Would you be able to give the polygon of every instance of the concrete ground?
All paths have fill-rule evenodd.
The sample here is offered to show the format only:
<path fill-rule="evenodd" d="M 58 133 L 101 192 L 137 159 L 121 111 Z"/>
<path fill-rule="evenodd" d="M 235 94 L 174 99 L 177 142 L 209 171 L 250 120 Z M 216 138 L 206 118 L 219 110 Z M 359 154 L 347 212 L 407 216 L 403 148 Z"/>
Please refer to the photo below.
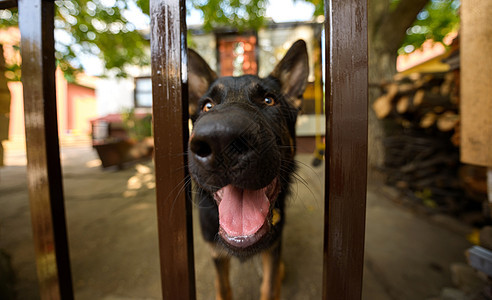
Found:
<path fill-rule="evenodd" d="M 112 300 L 135 299 L 161 299 L 156 222 L 156 205 L 152 161 L 132 165 L 121 171 L 114 169 L 101 170 L 96 154 L 90 146 L 79 145 L 61 149 L 71 261 L 76 299 L 101 299 Z M 443 287 L 452 286 L 449 268 L 452 263 L 464 261 L 464 250 L 470 246 L 466 239 L 469 228 L 445 216 L 428 216 L 399 204 L 402 200 L 396 191 L 377 182 L 370 182 L 367 194 L 367 220 L 363 299 L 374 300 L 397 299 L 428 299 L 439 295 Z M 310 155 L 299 155 L 300 167 L 298 174 L 303 179 L 297 181 L 288 207 L 283 246 L 286 274 L 282 291 L 282 299 L 321 299 L 323 202 L 322 198 L 324 178 L 323 167 L 310 167 Z M 0 248 L 10 253 L 17 278 L 16 288 L 19 299 L 38 299 L 38 291 L 26 183 L 25 156 L 22 150 L 7 150 L 6 167 L 0 169 Z M 261 262 L 257 257 L 243 263 L 233 259 L 231 277 L 235 299 L 258 299 L 261 276 Z M 207 248 L 201 238 L 198 222 L 194 222 L 197 299 L 214 299 L 213 276 L 214 272 Z"/>

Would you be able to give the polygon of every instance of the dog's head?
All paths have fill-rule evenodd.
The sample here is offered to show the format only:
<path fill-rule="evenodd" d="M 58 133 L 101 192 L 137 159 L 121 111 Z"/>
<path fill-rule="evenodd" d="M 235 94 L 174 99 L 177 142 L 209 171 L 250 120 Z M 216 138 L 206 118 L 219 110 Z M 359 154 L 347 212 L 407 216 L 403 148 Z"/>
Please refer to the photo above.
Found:
<path fill-rule="evenodd" d="M 198 54 L 192 50 L 188 51 L 190 111 L 194 124 L 189 143 L 188 154 L 190 174 L 200 189 L 214 199 L 218 207 L 219 219 L 219 236 L 224 245 L 235 252 L 246 250 L 264 243 L 275 229 L 279 216 L 283 216 L 283 212 L 278 212 L 275 204 L 278 197 L 285 195 L 294 167 L 295 143 L 295 124 L 302 95 L 306 86 L 309 67 L 305 41 L 297 41 L 290 49 L 268 77 L 264 78 L 248 75 L 237 77 L 218 77 Z"/>

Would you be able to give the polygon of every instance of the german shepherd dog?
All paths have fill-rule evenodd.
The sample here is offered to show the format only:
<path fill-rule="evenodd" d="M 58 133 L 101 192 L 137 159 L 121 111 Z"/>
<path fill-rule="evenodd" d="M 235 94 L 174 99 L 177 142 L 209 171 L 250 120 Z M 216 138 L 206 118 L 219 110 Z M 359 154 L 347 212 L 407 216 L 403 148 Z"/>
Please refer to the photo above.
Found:
<path fill-rule="evenodd" d="M 285 222 L 284 207 L 295 166 L 295 125 L 298 111 L 306 85 L 309 71 L 307 49 L 304 41 L 298 40 L 288 51 L 269 76 L 265 78 L 249 75 L 219 78 L 196 52 L 189 50 L 188 60 L 190 111 L 194 125 L 190 137 L 188 149 L 189 171 L 196 185 L 201 229 L 204 239 L 210 244 L 216 271 L 216 299 L 233 299 L 228 277 L 230 256 L 235 256 L 243 260 L 261 252 L 263 265 L 263 278 L 261 288 L 261 299 L 280 299 L 280 290 L 284 267 L 281 262 L 281 241 L 282 229 Z"/>

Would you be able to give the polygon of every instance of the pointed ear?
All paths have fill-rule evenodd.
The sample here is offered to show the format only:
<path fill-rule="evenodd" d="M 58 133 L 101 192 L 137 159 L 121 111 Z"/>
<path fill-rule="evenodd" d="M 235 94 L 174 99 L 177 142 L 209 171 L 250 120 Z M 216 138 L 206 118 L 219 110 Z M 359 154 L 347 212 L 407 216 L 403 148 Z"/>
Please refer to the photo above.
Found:
<path fill-rule="evenodd" d="M 299 108 L 302 103 L 302 96 L 306 87 L 309 73 L 308 55 L 307 52 L 306 43 L 302 40 L 298 40 L 293 44 L 284 57 L 278 64 L 269 76 L 274 77 L 280 81 L 282 92 L 290 102 L 294 104 L 295 107 Z"/>
<path fill-rule="evenodd" d="M 188 49 L 188 79 L 189 101 L 189 111 L 191 119 L 195 120 L 198 114 L 197 107 L 197 103 L 199 99 L 203 96 L 208 89 L 212 82 L 216 80 L 218 75 L 213 71 L 202 57 L 192 49 Z"/>

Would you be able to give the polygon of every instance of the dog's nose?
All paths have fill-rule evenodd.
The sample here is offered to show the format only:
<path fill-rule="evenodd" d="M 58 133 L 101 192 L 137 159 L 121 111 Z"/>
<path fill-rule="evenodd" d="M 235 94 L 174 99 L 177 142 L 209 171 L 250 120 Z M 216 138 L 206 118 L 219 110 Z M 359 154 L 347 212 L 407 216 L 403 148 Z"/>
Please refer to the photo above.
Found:
<path fill-rule="evenodd" d="M 198 137 L 194 134 L 192 138 L 190 141 L 190 149 L 193 153 L 199 160 L 204 161 L 210 160 L 214 157 L 212 157 L 213 153 L 210 144 L 212 142 L 208 137 L 204 137 L 202 136 Z"/>
<path fill-rule="evenodd" d="M 225 163 L 231 166 L 237 163 L 239 157 L 247 155 L 252 151 L 251 140 L 246 133 L 247 131 L 239 124 L 235 124 L 225 120 L 204 120 L 196 124 L 189 145 L 189 149 L 195 158 L 203 164 L 211 166 L 217 166 L 217 164 Z"/>

